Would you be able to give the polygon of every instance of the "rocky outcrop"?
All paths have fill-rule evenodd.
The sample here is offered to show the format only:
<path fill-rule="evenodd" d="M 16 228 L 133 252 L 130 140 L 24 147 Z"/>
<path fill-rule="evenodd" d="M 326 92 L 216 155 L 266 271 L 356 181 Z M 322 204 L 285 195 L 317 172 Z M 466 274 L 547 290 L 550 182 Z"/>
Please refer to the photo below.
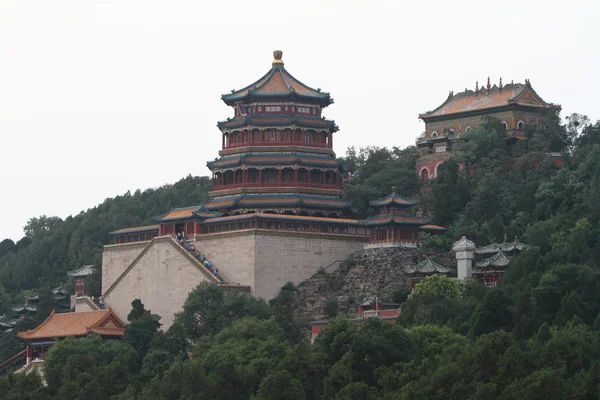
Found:
<path fill-rule="evenodd" d="M 347 263 L 334 272 L 321 271 L 299 285 L 294 297 L 294 306 L 296 317 L 304 320 L 319 319 L 325 317 L 325 305 L 328 299 L 336 299 L 341 314 L 355 315 L 355 305 L 366 297 L 368 293 L 377 293 L 380 301 L 392 303 L 395 291 L 408 288 L 408 280 L 405 274 L 405 269 L 418 263 L 428 257 L 434 260 L 443 266 L 456 270 L 456 261 L 452 252 L 443 252 L 435 249 L 381 248 L 365 250 L 352 254 L 349 258 Z"/>

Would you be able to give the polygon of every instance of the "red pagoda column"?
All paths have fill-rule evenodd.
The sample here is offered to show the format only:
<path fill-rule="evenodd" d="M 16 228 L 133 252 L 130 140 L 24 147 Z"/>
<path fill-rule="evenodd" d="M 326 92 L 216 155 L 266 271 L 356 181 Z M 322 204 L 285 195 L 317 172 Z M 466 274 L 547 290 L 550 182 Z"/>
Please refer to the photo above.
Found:
<path fill-rule="evenodd" d="M 259 169 L 258 174 L 258 182 L 259 186 L 262 186 L 262 169 Z"/>
<path fill-rule="evenodd" d="M 278 183 L 281 184 L 282 182 L 282 173 L 283 169 L 281 167 L 279 170 L 279 176 L 278 180 L 279 178 Z"/>
<path fill-rule="evenodd" d="M 298 170 L 296 167 L 294 170 L 294 184 L 296 185 L 298 181 Z"/>
<path fill-rule="evenodd" d="M 222 137 L 222 147 L 224 150 L 225 146 L 225 134 L 223 134 Z"/>

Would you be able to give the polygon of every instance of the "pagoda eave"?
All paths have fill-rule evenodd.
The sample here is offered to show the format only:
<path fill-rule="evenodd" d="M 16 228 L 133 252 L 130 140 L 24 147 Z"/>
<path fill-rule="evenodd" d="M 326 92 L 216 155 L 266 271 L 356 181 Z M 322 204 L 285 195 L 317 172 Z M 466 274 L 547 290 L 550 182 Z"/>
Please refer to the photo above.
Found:
<path fill-rule="evenodd" d="M 226 156 L 234 154 L 250 152 L 275 152 L 273 153 L 282 152 L 307 152 L 330 155 L 336 158 L 335 152 L 331 149 L 324 147 L 312 147 L 302 146 L 295 144 L 278 144 L 274 145 L 243 145 L 238 147 L 234 146 L 223 149 L 219 151 L 219 156 Z"/>
<path fill-rule="evenodd" d="M 328 93 L 324 92 L 317 95 L 315 94 L 307 94 L 295 92 L 269 93 L 263 93 L 252 91 L 248 91 L 247 93 L 240 95 L 225 94 L 221 96 L 222 101 L 228 105 L 233 107 L 237 102 L 242 102 L 246 104 L 256 101 L 266 101 L 270 100 L 275 101 L 291 101 L 289 102 L 305 101 L 310 104 L 316 104 L 322 107 L 326 107 L 334 102 Z"/>
<path fill-rule="evenodd" d="M 241 187 L 236 187 L 213 190 L 208 193 L 209 197 L 222 196 L 230 196 L 251 193 L 261 194 L 272 193 L 296 193 L 322 195 L 341 196 L 345 195 L 342 190 L 338 188 L 325 188 L 302 186 L 289 186 L 285 187 L 279 186 L 247 187 L 239 186 Z"/>

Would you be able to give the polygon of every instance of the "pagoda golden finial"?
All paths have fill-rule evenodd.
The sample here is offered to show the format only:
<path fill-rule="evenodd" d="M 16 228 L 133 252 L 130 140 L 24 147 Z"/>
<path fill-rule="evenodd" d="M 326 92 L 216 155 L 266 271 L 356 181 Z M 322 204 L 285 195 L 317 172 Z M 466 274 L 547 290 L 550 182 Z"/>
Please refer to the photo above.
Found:
<path fill-rule="evenodd" d="M 395 194 L 396 192 L 396 187 L 394 186 L 392 186 L 392 193 Z"/>
<path fill-rule="evenodd" d="M 283 52 L 280 50 L 274 50 L 273 53 L 274 59 L 272 63 L 275 65 L 275 64 L 279 64 L 283 65 L 282 56 Z"/>

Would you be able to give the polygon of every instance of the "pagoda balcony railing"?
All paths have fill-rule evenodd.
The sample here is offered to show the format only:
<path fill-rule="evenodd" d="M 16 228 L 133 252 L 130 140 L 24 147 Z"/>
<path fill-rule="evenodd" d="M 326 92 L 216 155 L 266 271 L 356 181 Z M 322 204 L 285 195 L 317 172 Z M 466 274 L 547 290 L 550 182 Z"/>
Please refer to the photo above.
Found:
<path fill-rule="evenodd" d="M 333 148 L 325 142 L 316 143 L 312 142 L 298 141 L 294 140 L 280 141 L 270 141 L 265 140 L 261 141 L 250 141 L 231 143 L 227 143 L 222 149 L 231 149 L 252 146 L 302 146 L 318 148 Z"/>
<path fill-rule="evenodd" d="M 240 188 L 247 187 L 262 187 L 266 188 L 273 187 L 308 187 L 330 189 L 342 189 L 342 183 L 335 184 L 318 182 L 303 182 L 285 181 L 283 182 L 265 182 L 261 183 L 257 182 L 237 183 L 225 184 L 220 185 L 218 184 L 213 184 L 212 190 L 220 190 Z"/>

